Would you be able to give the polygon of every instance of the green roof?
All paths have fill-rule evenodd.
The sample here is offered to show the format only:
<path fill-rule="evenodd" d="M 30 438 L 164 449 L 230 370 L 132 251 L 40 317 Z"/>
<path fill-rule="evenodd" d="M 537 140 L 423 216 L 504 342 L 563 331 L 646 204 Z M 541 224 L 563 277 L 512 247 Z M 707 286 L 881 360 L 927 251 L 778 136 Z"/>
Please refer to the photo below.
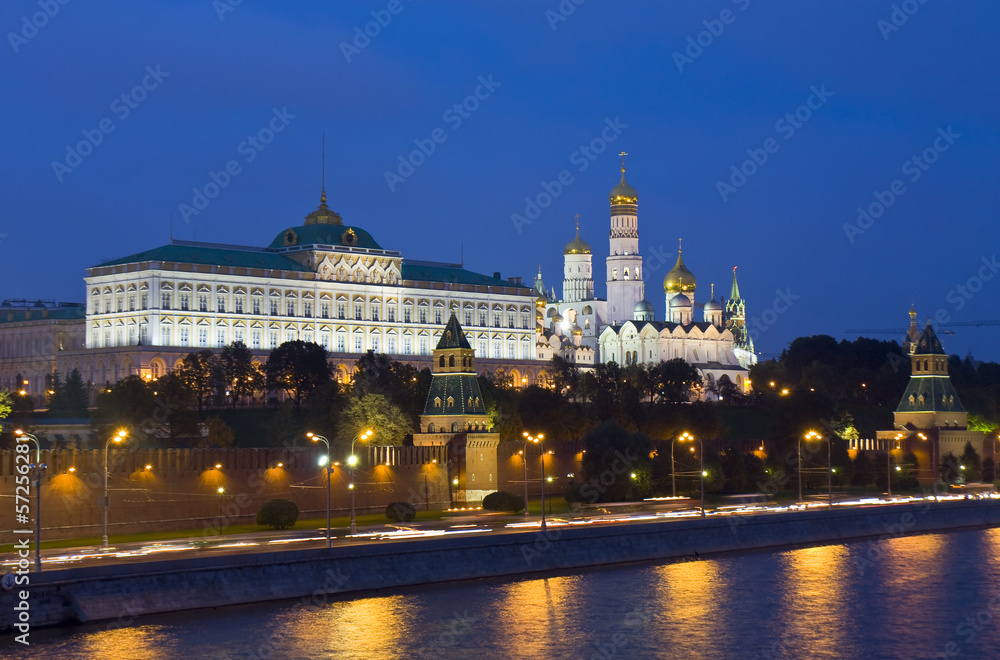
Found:
<path fill-rule="evenodd" d="M 427 281 L 490 286 L 501 286 L 519 288 L 531 291 L 531 287 L 490 276 L 475 273 L 460 267 L 437 264 L 430 264 L 419 262 L 408 262 L 404 259 L 402 265 L 402 279 L 414 281 Z"/>
<path fill-rule="evenodd" d="M 937 337 L 929 321 L 922 334 L 921 332 L 920 338 L 914 351 L 914 355 L 944 355 L 946 354 L 940 341 Z"/>
<path fill-rule="evenodd" d="M 178 243 L 167 245 L 99 264 L 98 267 L 153 261 L 200 264 L 205 265 L 271 269 L 293 271 L 310 271 L 304 266 L 284 255 L 253 248 L 243 249 Z"/>
<path fill-rule="evenodd" d="M 437 349 L 471 349 L 472 348 L 467 339 L 453 311 L 437 346 Z"/>
<path fill-rule="evenodd" d="M 423 415 L 436 416 L 486 415 L 483 399 L 477 378 L 474 374 L 443 373 L 433 375 L 431 384 Z M 450 396 L 455 404 L 450 408 L 447 403 Z M 434 404 L 436 399 L 442 403 L 439 407 Z M 471 397 L 472 405 L 468 404 Z"/>
<path fill-rule="evenodd" d="M 23 308 L 0 308 L 0 323 L 11 323 L 44 320 L 77 320 L 86 318 L 86 304 L 61 304 L 57 307 Z"/>
<path fill-rule="evenodd" d="M 935 375 L 933 376 L 912 376 L 896 410 L 897 413 L 910 412 L 965 412 L 963 407 L 949 377 L 945 375 Z M 912 405 L 910 401 L 911 395 L 913 399 Z"/>
<path fill-rule="evenodd" d="M 345 246 L 384 250 L 367 231 L 358 227 L 330 224 L 313 224 L 287 228 L 279 233 L 269 245 L 271 249 L 295 246 L 320 245 Z M 352 231 L 354 235 L 353 241 L 349 236 Z"/>

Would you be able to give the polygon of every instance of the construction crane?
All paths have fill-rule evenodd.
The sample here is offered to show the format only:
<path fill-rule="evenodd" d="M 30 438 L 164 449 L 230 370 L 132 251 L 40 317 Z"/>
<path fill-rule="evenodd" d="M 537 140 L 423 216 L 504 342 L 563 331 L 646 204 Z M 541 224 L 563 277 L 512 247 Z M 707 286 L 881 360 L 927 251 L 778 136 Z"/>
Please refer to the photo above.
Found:
<path fill-rule="evenodd" d="M 843 331 L 847 334 L 860 334 L 864 335 L 877 334 L 886 334 L 905 335 L 907 331 L 906 327 L 898 329 L 850 329 Z M 953 327 L 976 327 L 983 326 L 1000 325 L 1000 320 L 982 320 L 978 321 L 972 321 L 935 324 L 938 327 L 944 328 Z M 942 330 L 941 334 L 955 334 L 950 330 Z"/>

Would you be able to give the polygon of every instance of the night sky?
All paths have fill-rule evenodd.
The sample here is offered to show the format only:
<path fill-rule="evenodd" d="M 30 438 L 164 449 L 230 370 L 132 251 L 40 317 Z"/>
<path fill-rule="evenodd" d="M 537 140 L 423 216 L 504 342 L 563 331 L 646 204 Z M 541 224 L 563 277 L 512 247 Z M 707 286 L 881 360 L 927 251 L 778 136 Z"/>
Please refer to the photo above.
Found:
<path fill-rule="evenodd" d="M 645 259 L 646 298 L 664 315 L 663 280 L 683 236 L 685 262 L 698 279 L 697 302 L 707 301 L 711 282 L 727 296 L 735 264 L 758 352 L 777 355 L 796 336 L 822 334 L 852 339 L 849 328 L 904 328 L 912 301 L 921 319 L 972 321 L 1000 319 L 997 209 L 1000 148 L 1000 3 L 938 0 L 805 2 L 746 0 L 670 2 L 413 2 L 113 1 L 7 0 L 0 7 L 0 76 L 5 134 L 1 161 L 5 208 L 0 228 L 0 296 L 84 301 L 84 268 L 167 243 L 172 219 L 174 238 L 262 246 L 317 207 L 320 190 L 321 134 L 326 131 L 326 185 L 330 208 L 408 258 L 458 262 L 475 271 L 531 279 L 541 263 L 546 285 L 562 290 L 562 251 L 579 213 L 582 237 L 594 247 L 596 290 L 603 298 L 609 222 L 608 191 L 619 182 L 619 151 L 627 151 L 628 182 L 639 191 L 640 248 Z M 950 353 L 1000 361 L 997 327 L 958 328 L 941 338 Z M 436 138 L 432 153 L 410 171 L 399 161 Z M 526 214 L 527 197 L 547 205 L 527 224 L 511 217 Z M 100 144 L 73 157 L 86 132 Z M 217 195 L 195 200 L 195 188 Z"/>

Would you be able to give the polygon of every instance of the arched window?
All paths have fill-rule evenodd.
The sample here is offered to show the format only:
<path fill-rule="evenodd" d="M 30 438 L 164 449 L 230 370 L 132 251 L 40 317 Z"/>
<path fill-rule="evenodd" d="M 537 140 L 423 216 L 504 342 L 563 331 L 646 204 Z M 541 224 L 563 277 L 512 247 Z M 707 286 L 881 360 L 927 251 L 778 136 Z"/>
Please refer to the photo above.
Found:
<path fill-rule="evenodd" d="M 454 367 L 456 363 L 454 355 L 450 355 L 449 358 L 449 365 L 450 367 Z"/>
<path fill-rule="evenodd" d="M 443 368 L 444 366 L 445 368 L 445 356 L 441 355 L 439 359 L 439 366 Z"/>
<path fill-rule="evenodd" d="M 457 432 L 458 430 L 458 424 L 457 422 L 453 422 L 451 426 L 451 431 L 453 432 Z"/>
<path fill-rule="evenodd" d="M 623 278 L 626 282 L 630 279 L 629 270 L 628 268 L 625 268 L 623 272 Z"/>
<path fill-rule="evenodd" d="M 929 362 L 930 361 L 926 360 L 924 362 L 924 369 L 925 371 L 929 370 Z"/>
<path fill-rule="evenodd" d="M 435 427 L 434 423 L 429 423 L 428 426 L 428 433 L 434 433 L 435 431 Z"/>

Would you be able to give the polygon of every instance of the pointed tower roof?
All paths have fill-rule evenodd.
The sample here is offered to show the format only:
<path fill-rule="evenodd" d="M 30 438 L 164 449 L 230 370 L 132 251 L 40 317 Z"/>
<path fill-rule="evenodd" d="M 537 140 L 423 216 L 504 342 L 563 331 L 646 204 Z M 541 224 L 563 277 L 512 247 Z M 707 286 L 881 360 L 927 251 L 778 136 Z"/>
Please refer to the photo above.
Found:
<path fill-rule="evenodd" d="M 732 285 L 730 298 L 737 301 L 741 299 L 736 274 L 737 266 L 733 266 L 733 272 Z"/>
<path fill-rule="evenodd" d="M 322 141 L 322 177 L 321 200 L 318 208 L 314 211 L 305 217 L 305 225 L 321 224 L 342 225 L 342 217 L 337 213 L 329 209 L 326 203 L 327 199 L 325 191 L 325 132 Z"/>
<path fill-rule="evenodd" d="M 542 277 L 541 266 L 540 263 L 538 267 L 538 272 L 536 276 L 534 284 L 535 285 L 535 289 L 542 297 L 547 297 Z"/>
<path fill-rule="evenodd" d="M 465 335 L 453 310 L 452 313 L 439 342 L 436 349 L 470 349 L 472 348 Z"/>
<path fill-rule="evenodd" d="M 942 345 L 928 319 L 924 330 L 921 334 L 918 342 L 914 350 L 914 355 L 946 355 Z"/>

